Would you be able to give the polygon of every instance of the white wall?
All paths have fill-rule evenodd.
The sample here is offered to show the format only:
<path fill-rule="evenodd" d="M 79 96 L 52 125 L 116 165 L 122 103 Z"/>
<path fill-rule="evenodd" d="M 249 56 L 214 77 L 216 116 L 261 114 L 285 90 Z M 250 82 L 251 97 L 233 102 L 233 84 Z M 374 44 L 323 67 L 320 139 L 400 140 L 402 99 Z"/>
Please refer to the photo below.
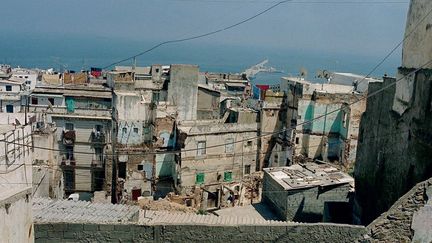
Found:
<path fill-rule="evenodd" d="M 0 230 L 1 242 L 34 242 L 32 216 L 32 202 L 31 198 L 32 194 L 31 185 L 32 187 L 32 169 L 31 165 L 33 156 L 31 148 L 29 147 L 32 143 L 31 138 L 31 126 L 14 128 L 13 126 L 6 126 L 4 125 L 0 127 L 1 131 L 0 140 L 5 140 L 10 143 L 0 142 Z"/>
<path fill-rule="evenodd" d="M 1 242 L 7 243 L 24 242 L 34 242 L 34 234 L 32 214 L 32 209 L 31 190 L 25 190 L 18 193 L 13 197 L 5 199 L 0 200 L 0 230 Z"/>

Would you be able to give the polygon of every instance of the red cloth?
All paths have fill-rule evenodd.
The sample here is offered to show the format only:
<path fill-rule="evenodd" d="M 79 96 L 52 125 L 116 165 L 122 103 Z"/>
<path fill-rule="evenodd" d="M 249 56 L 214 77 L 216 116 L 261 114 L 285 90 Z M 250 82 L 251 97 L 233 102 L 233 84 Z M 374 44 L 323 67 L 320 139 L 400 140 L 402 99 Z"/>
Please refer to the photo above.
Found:
<path fill-rule="evenodd" d="M 257 86 L 260 90 L 267 91 L 269 88 L 270 90 L 270 85 L 256 85 L 256 88 Z"/>

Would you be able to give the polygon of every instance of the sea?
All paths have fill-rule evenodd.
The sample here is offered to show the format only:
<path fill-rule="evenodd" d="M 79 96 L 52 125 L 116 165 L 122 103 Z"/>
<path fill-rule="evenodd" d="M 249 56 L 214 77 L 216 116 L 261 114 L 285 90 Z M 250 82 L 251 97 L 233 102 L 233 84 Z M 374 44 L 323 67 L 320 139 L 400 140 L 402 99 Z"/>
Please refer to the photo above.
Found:
<path fill-rule="evenodd" d="M 141 66 L 147 66 L 153 64 L 192 64 L 199 65 L 201 72 L 217 72 L 240 73 L 246 69 L 264 60 L 269 60 L 268 65 L 280 71 L 273 73 L 261 72 L 252 79 L 252 84 L 279 84 L 282 76 L 298 76 L 301 70 L 306 70 L 307 74 L 306 79 L 315 82 L 325 82 L 316 78 L 318 70 L 325 70 L 341 72 L 347 72 L 366 75 L 386 56 L 355 54 L 341 52 L 337 53 L 324 50 L 313 50 L 265 46 L 256 46 L 246 43 L 239 45 L 233 45 L 214 43 L 204 43 L 197 40 L 188 42 L 167 44 L 136 58 L 136 65 Z M 92 67 L 105 67 L 120 60 L 130 57 L 148 49 L 157 44 L 157 41 L 134 41 L 95 37 L 34 36 L 35 35 L 13 36 L 1 35 L 0 40 L 0 63 L 6 63 L 16 67 L 37 68 L 44 69 L 53 68 L 60 71 L 65 70 L 72 70 L 76 71 L 87 70 Z M 386 74 L 391 76 L 395 75 L 397 68 L 400 64 L 400 51 L 397 51 L 374 72 L 370 76 L 379 78 Z M 131 65 L 135 62 L 131 59 L 116 65 Z"/>

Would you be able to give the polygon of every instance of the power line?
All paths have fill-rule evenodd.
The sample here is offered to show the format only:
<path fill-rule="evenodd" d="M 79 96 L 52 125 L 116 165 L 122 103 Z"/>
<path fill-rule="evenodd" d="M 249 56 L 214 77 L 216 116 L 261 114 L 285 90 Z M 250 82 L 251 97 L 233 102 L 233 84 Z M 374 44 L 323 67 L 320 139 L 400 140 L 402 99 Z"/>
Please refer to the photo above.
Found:
<path fill-rule="evenodd" d="M 208 146 L 207 145 L 206 149 L 220 147 L 233 144 L 241 143 L 252 140 L 256 140 L 263 137 L 271 136 L 279 134 L 293 130 L 298 127 L 309 124 L 313 123 L 315 121 L 342 110 L 345 108 L 341 107 L 331 111 L 307 121 L 298 124 L 293 128 L 284 129 L 277 131 L 245 139 L 238 140 L 230 143 L 225 143 L 216 145 Z M 424 64 L 420 67 L 414 70 L 400 78 L 376 91 L 369 94 L 360 98 L 359 99 L 348 104 L 349 107 L 365 99 L 372 97 L 389 88 L 407 77 L 412 75 L 431 63 L 432 63 L 432 60 L 431 60 Z M 196 149 L 171 150 L 165 151 L 144 151 L 141 153 L 128 153 L 116 152 L 120 155 L 142 155 L 143 153 L 148 154 L 176 154 L 185 152 L 197 151 L 201 149 L 196 148 Z M 25 146 L 38 149 L 61 152 L 65 153 L 66 152 L 58 149 L 54 149 L 29 145 L 25 145 L 2 140 L 0 142 Z M 74 154 L 86 154 L 95 155 L 91 152 L 74 152 Z M 112 156 L 110 153 L 106 156 Z"/>
<path fill-rule="evenodd" d="M 268 153 L 264 151 L 265 152 L 258 151 L 252 150 L 254 151 L 250 151 L 238 153 L 226 153 L 231 156 L 226 156 L 229 157 L 235 157 L 249 155 L 259 154 L 263 155 Z M 401 134 L 406 133 L 411 131 L 411 129 L 407 129 L 407 130 L 395 132 L 396 133 L 388 133 L 384 135 L 377 136 L 375 135 L 371 136 L 363 137 L 363 139 L 380 138 L 384 138 L 389 137 L 396 134 Z M 311 145 L 309 146 L 302 146 L 300 147 L 309 148 L 313 148 L 323 146 L 321 145 Z M 85 170 L 87 169 L 89 170 L 95 167 L 85 167 L 82 166 L 75 169 L 81 169 Z M 341 142 L 328 142 L 327 145 L 341 144 Z M 32 165 L 26 165 L 29 166 L 38 166 L 38 164 L 34 164 Z M 4 163 L 0 163 L 0 165 L 10 165 L 5 163 Z M 143 155 L 141 154 L 126 154 L 129 155 Z M 143 150 L 143 154 L 147 154 L 148 152 Z M 42 148 L 44 149 L 42 150 L 47 149 L 51 150 L 52 149 L 46 148 Z M 90 154 L 94 155 L 94 153 L 88 152 Z M 278 152 L 285 152 L 283 151 L 275 151 Z M 368 142 L 372 144 L 373 141 Z M 31 147 L 31 144 L 27 146 Z M 80 152 L 75 152 L 78 153 L 82 153 Z M 62 150 L 58 150 L 56 151 L 60 151 Z M 160 152 L 163 153 L 163 151 Z M 228 144 L 223 144 L 226 145 Z M 180 152 L 182 151 L 177 151 Z M 42 164 L 45 165 L 47 164 Z M 61 171 L 63 170 L 58 170 Z"/>
<path fill-rule="evenodd" d="M 291 1 L 292 4 L 407 4 L 410 2 L 404 1 Z M 165 0 L 163 1 L 178 2 L 186 2 L 207 3 L 247 3 L 245 4 L 252 3 L 277 3 L 278 1 L 255 0 L 254 0 Z"/>
<path fill-rule="evenodd" d="M 292 2 L 292 0 L 287 0 L 285 1 L 281 1 L 262 11 L 255 15 L 237 23 L 229 26 L 225 28 L 204 34 L 187 38 L 163 42 L 147 50 L 136 55 L 110 65 L 106 67 L 108 67 L 144 54 L 153 50 L 161 46 L 169 43 L 173 43 L 185 41 L 200 38 L 211 35 L 230 29 L 247 22 L 259 16 L 284 3 L 288 2 Z M 360 83 L 366 79 L 366 77 L 373 73 L 378 67 L 382 65 L 385 61 L 417 28 L 430 14 L 432 12 L 432 8 L 414 28 L 394 49 L 381 61 L 380 61 L 364 79 L 360 81 Z M 144 153 L 149 154 L 175 154 L 183 152 L 196 151 L 200 149 L 185 149 L 183 150 L 154 151 L 143 151 L 143 153 L 135 154 L 133 153 L 125 153 L 125 155 L 141 155 Z M 275 132 L 237 141 L 229 144 L 234 144 L 251 140 L 259 139 L 259 138 L 282 133 L 287 131 L 294 130 L 290 128 Z M 322 118 L 328 115 L 342 110 L 342 107 L 327 113 L 314 118 L 314 119 L 296 125 L 296 127 L 303 125 L 312 123 L 314 121 Z M 350 106 L 362 100 L 374 96 L 380 92 L 374 92 L 373 94 L 369 94 L 349 104 Z M 58 149 L 54 149 L 35 146 L 30 146 L 34 148 L 54 151 L 61 152 L 65 152 Z M 403 79 L 411 74 L 406 75 L 383 89 L 384 90 L 392 86 Z M 228 145 L 228 144 L 224 144 L 209 146 L 205 149 L 219 147 L 223 146 Z M 95 155 L 91 152 L 74 152 L 74 154 L 86 154 Z M 414 73 L 421 69 L 425 66 L 429 64 L 432 60 L 412 72 Z M 25 146 L 29 146 L 16 143 L 12 143 L 15 144 Z M 4 141 L 4 142 L 11 143 L 11 142 Z"/>
<path fill-rule="evenodd" d="M 410 37 L 419 26 L 419 25 L 425 21 L 428 16 L 432 13 L 432 8 L 414 27 L 407 35 L 405 35 L 403 39 L 384 57 L 368 74 L 361 80 L 356 84 L 359 85 L 363 82 L 373 73 L 390 57 L 404 42 L 406 40 Z"/>
<path fill-rule="evenodd" d="M 262 11 L 261 11 L 254 15 L 241 21 L 220 29 L 202 34 L 189 37 L 180 39 L 176 39 L 162 42 L 150 48 L 130 57 L 125 58 L 121 60 L 108 65 L 102 68 L 102 69 L 106 69 L 117 64 L 124 62 L 128 60 L 134 59 L 162 46 L 168 44 L 184 42 L 209 36 L 228 30 L 236 27 L 252 20 L 266 13 L 282 4 L 293 1 L 291 0 L 283 0 L 285 1 L 280 1 L 276 3 Z"/>

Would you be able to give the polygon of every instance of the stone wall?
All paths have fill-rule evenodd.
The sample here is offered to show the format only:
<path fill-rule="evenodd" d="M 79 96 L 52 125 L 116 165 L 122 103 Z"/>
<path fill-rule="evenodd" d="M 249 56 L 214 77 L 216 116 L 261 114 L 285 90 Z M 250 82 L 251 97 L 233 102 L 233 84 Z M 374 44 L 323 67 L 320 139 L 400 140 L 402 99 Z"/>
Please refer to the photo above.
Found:
<path fill-rule="evenodd" d="M 369 232 L 368 237 L 369 241 L 392 242 L 411 242 L 414 238 L 421 239 L 421 227 L 418 227 L 413 221 L 417 212 L 423 208 L 428 200 L 427 191 L 432 189 L 432 179 L 418 184 L 396 202 L 390 209 L 390 210 L 384 213 L 370 224 L 367 228 Z M 424 226 L 428 226 L 426 221 L 420 222 Z M 421 240 L 413 242 L 430 242 Z M 425 233 L 430 237 L 430 231 Z M 427 216 L 422 213 L 426 218 L 431 216 Z"/>
<path fill-rule="evenodd" d="M 151 226 L 137 225 L 107 225 L 85 224 L 35 224 L 36 242 L 205 242 L 303 242 L 350 242 L 354 239 L 362 237 L 366 232 L 364 227 L 356 226 L 328 224 L 309 224 L 281 226 L 268 226 L 262 225 L 250 226 L 220 226 L 198 225 L 155 225 Z"/>
<path fill-rule="evenodd" d="M 382 213 L 388 210 L 392 204 L 408 191 L 417 183 L 432 176 L 432 162 L 430 158 L 432 145 L 432 115 L 431 110 L 432 70 L 421 70 L 416 73 L 414 78 L 410 83 L 412 90 L 407 102 L 403 102 L 404 107 L 402 115 L 393 109 L 395 102 L 399 105 L 400 101 L 396 96 L 398 90 L 403 92 L 404 88 L 390 85 L 397 81 L 393 78 L 385 78 L 383 83 L 370 83 L 369 94 L 388 86 L 390 87 L 367 100 L 367 108 L 362 117 L 355 170 L 356 199 L 358 203 L 356 209 L 357 215 L 361 215 L 361 223 L 368 224 Z M 414 70 L 400 68 L 398 73 L 402 76 L 408 74 Z"/>

